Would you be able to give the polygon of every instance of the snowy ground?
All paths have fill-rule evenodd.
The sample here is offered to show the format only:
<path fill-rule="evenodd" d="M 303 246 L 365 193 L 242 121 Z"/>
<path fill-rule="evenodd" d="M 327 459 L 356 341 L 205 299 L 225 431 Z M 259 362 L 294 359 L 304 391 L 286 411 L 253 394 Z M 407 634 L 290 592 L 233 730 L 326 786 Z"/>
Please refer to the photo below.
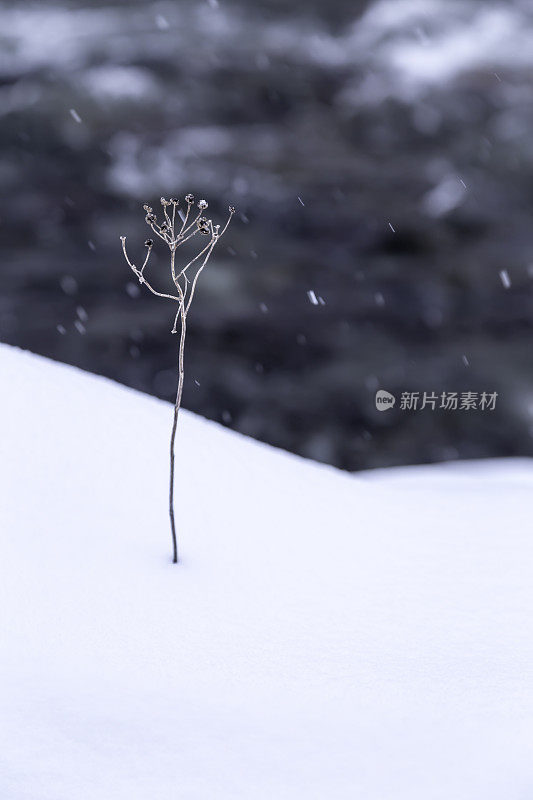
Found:
<path fill-rule="evenodd" d="M 171 566 L 166 504 L 170 406 L 98 378 L 4 346 L 0 348 L 1 396 L 1 574 L 0 797 L 10 800 L 285 800 L 401 800 L 525 800 L 533 793 L 533 544 L 529 510 L 533 501 L 533 470 L 528 461 L 406 469 L 353 478 L 261 445 L 184 413 L 178 443 L 178 520 L 183 564 Z"/>

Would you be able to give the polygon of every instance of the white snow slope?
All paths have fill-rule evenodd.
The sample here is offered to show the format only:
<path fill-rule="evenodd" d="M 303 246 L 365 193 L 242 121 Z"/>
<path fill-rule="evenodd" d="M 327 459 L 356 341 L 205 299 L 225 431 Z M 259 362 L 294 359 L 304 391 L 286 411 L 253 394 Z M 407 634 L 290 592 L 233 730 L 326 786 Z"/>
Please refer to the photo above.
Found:
<path fill-rule="evenodd" d="M 0 348 L 1 400 L 1 569 L 0 796 L 3 800 L 324 800 L 524 800 L 533 796 L 533 544 L 532 535 L 533 471 L 528 461 L 405 469 L 355 478 L 263 446 L 184 412 L 178 439 L 177 515 L 183 563 L 171 566 L 167 511 L 167 452 L 171 406 L 101 379 L 4 346 Z"/>

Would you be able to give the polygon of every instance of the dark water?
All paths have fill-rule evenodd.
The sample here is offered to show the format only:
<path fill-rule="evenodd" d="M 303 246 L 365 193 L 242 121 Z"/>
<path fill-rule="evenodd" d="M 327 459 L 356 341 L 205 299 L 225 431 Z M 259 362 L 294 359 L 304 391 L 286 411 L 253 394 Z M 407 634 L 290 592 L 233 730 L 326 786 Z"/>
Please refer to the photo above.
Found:
<path fill-rule="evenodd" d="M 191 191 L 210 200 L 214 217 L 223 216 L 230 201 L 239 211 L 203 275 L 189 319 L 184 406 L 254 437 L 348 469 L 448 459 L 532 453 L 533 400 L 532 331 L 533 309 L 533 155 L 532 18 L 529 4 L 435 3 L 423 13 L 411 2 L 354 3 L 314 1 L 300 7 L 282 2 L 4 4 L 0 13 L 1 261 L 0 338 L 170 400 L 175 387 L 176 337 L 169 335 L 173 314 L 165 302 L 139 291 L 121 256 L 119 234 L 125 234 L 137 260 L 147 234 L 141 204 Z M 432 411 L 376 410 L 373 398 L 378 387 L 393 392 L 499 392 L 495 411 Z M 151 274 L 164 282 L 167 266 L 163 248 Z"/>

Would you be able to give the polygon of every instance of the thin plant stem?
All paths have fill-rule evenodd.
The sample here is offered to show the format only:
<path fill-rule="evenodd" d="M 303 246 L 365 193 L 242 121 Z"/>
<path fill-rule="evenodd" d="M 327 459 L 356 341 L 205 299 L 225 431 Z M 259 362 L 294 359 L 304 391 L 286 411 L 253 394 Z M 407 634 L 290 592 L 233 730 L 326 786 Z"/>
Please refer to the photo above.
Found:
<path fill-rule="evenodd" d="M 173 552 L 172 563 L 179 563 L 177 539 L 175 524 L 174 505 L 175 454 L 175 442 L 179 412 L 182 398 L 184 377 L 184 350 L 186 334 L 186 317 L 184 295 L 178 283 L 178 292 L 180 296 L 180 318 L 181 318 L 179 351 L 178 362 L 178 382 L 174 408 L 173 422 L 170 443 L 170 473 L 169 496 L 169 512 Z M 173 251 L 171 255 L 172 265 L 172 271 L 174 274 L 174 264 L 175 252 Z"/>
<path fill-rule="evenodd" d="M 148 281 L 143 275 L 153 248 L 153 241 L 149 238 L 145 243 L 148 250 L 142 267 L 138 268 L 129 258 L 126 249 L 126 237 L 121 236 L 122 248 L 126 262 L 141 283 L 145 285 L 153 295 L 176 301 L 178 306 L 171 333 L 177 333 L 178 317 L 180 321 L 180 332 L 178 356 L 178 379 L 170 441 L 169 512 L 172 542 L 172 563 L 178 563 L 179 559 L 174 507 L 175 461 L 175 443 L 179 413 L 181 406 L 184 382 L 184 357 L 187 315 L 194 295 L 198 278 L 206 265 L 216 244 L 227 228 L 235 212 L 233 206 L 229 207 L 229 217 L 221 232 L 219 225 L 213 226 L 212 220 L 208 220 L 201 215 L 208 205 L 203 199 L 198 204 L 201 213 L 190 223 L 189 218 L 194 199 L 191 194 L 186 196 L 187 211 L 182 220 L 182 226 L 176 238 L 174 231 L 177 200 L 161 198 L 165 221 L 161 226 L 157 224 L 157 217 L 148 205 L 142 206 L 146 212 L 146 221 L 153 232 L 167 244 L 170 250 L 170 271 L 172 280 L 177 290 L 177 296 L 158 291 Z M 197 233 L 211 236 L 207 246 L 202 249 L 178 272 L 176 268 L 176 249 Z M 166 209 L 169 205 L 173 205 L 171 218 Z M 190 269 L 196 273 L 190 280 L 187 273 Z M 199 266 L 192 270 L 202 256 L 204 257 Z M 179 281 L 183 277 L 183 287 Z M 194 227 L 193 233 L 188 232 Z"/>

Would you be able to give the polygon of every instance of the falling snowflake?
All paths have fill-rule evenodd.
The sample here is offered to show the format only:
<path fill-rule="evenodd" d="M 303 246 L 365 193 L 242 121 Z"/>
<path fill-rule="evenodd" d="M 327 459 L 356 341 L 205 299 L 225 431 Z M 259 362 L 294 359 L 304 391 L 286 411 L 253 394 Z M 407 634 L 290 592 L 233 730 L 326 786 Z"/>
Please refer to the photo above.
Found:
<path fill-rule="evenodd" d="M 509 289 L 511 285 L 511 280 L 509 274 L 507 270 L 501 270 L 499 274 L 503 285 L 505 289 Z"/>

